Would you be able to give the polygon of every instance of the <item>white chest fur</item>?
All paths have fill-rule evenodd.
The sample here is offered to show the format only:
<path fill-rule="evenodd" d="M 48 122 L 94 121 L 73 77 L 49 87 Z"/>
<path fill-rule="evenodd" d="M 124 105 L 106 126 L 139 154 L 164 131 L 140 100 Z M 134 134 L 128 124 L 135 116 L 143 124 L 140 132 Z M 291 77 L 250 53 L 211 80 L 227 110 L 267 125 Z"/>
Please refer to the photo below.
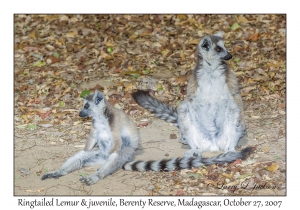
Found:
<path fill-rule="evenodd" d="M 197 93 L 196 95 L 202 99 L 202 100 L 211 101 L 217 101 L 222 98 L 226 98 L 229 92 L 226 83 L 225 85 L 225 80 L 226 80 L 225 76 L 223 73 L 224 69 L 216 69 L 215 71 L 205 70 L 200 70 L 199 75 Z"/>
<path fill-rule="evenodd" d="M 113 142 L 111 130 L 107 119 L 103 116 L 98 117 L 100 118 L 94 119 L 93 120 L 93 125 L 96 129 L 97 132 L 94 134 L 97 141 L 98 146 L 104 150 L 108 150 L 113 146 Z"/>
<path fill-rule="evenodd" d="M 226 83 L 226 78 L 221 67 L 218 68 L 213 71 L 204 69 L 199 72 L 198 84 L 197 93 L 194 98 L 195 102 L 192 106 L 195 111 L 195 121 L 199 122 L 198 127 L 205 136 L 211 136 L 208 138 L 213 138 L 219 134 L 227 125 L 226 124 L 230 122 L 234 124 L 239 116 L 239 112 L 237 104 L 235 103 Z"/>

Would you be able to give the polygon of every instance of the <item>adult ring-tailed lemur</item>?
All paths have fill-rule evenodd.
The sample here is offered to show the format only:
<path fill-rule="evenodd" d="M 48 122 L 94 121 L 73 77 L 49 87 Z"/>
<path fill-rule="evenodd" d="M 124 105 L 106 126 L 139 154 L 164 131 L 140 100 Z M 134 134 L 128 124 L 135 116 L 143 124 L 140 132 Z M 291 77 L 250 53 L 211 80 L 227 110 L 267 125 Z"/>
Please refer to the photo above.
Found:
<path fill-rule="evenodd" d="M 141 106 L 153 113 L 159 118 L 175 124 L 179 127 L 181 134 L 181 141 L 189 145 L 191 149 L 184 154 L 185 157 L 200 156 L 202 151 L 215 151 L 222 150 L 226 152 L 231 151 L 235 151 L 236 145 L 246 145 L 245 130 L 245 124 L 243 110 L 243 103 L 240 94 L 236 77 L 225 61 L 232 58 L 231 54 L 226 50 L 222 37 L 223 32 L 218 32 L 217 34 L 205 36 L 200 42 L 197 47 L 197 62 L 188 82 L 187 89 L 187 94 L 185 99 L 176 110 L 167 104 L 162 102 L 151 96 L 145 91 L 139 90 L 132 94 L 136 102 Z"/>

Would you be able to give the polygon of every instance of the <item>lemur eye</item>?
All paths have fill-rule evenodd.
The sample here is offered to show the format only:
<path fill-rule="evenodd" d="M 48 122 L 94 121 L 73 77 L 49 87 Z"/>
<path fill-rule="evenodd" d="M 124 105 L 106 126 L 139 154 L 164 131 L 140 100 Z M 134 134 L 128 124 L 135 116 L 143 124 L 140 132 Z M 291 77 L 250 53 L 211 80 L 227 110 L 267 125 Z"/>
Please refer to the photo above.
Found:
<path fill-rule="evenodd" d="M 222 48 L 217 46 L 216 50 L 217 52 L 221 52 L 222 50 Z"/>
<path fill-rule="evenodd" d="M 88 103 L 84 105 L 84 109 L 88 109 L 89 108 L 89 104 Z"/>

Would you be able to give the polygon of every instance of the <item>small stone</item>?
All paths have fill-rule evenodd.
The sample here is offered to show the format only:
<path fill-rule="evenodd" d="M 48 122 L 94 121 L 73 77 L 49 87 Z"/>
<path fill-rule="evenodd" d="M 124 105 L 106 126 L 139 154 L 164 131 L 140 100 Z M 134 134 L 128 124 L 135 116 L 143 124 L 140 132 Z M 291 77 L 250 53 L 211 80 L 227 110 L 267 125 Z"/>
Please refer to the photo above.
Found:
<path fill-rule="evenodd" d="M 279 112 L 281 115 L 285 115 L 286 114 L 285 111 L 280 110 Z"/>
<path fill-rule="evenodd" d="M 146 190 L 151 191 L 155 189 L 155 186 L 151 185 L 150 186 L 146 188 Z"/>
<path fill-rule="evenodd" d="M 143 178 L 143 176 L 141 175 L 139 175 L 134 178 L 139 179 Z"/>
<path fill-rule="evenodd" d="M 47 61 L 46 59 L 47 64 L 51 64 L 52 62 L 52 60 L 48 58 Z"/>
<path fill-rule="evenodd" d="M 20 168 L 19 171 L 24 174 L 27 175 L 31 174 L 30 173 L 29 171 L 23 168 Z"/>
<path fill-rule="evenodd" d="M 227 194 L 229 192 L 227 191 L 229 190 L 225 189 L 221 191 L 223 194 Z"/>
<path fill-rule="evenodd" d="M 204 193 L 201 195 L 209 195 L 207 196 L 214 195 L 218 195 L 214 193 Z"/>
<path fill-rule="evenodd" d="M 45 46 L 46 48 L 47 49 L 50 51 L 52 51 L 56 48 L 53 46 L 48 44 Z"/>

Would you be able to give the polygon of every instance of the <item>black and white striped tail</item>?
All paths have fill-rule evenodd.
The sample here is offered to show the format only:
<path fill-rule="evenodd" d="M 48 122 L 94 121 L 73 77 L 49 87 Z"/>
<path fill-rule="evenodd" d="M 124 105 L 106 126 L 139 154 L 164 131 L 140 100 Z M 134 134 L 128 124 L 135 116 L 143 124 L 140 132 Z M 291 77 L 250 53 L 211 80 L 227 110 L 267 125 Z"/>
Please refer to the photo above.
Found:
<path fill-rule="evenodd" d="M 158 118 L 159 118 L 168 122 L 170 122 L 177 126 L 178 117 L 176 109 L 175 109 L 167 104 L 153 97 L 146 91 L 138 90 L 139 91 L 133 93 L 132 95 L 134 99 L 139 105 L 148 110 L 152 113 Z"/>
<path fill-rule="evenodd" d="M 186 157 L 180 158 L 164 159 L 156 161 L 134 161 L 125 163 L 122 168 L 126 170 L 137 171 L 150 171 L 148 170 L 157 171 L 171 171 L 185 169 L 190 169 L 193 167 L 199 167 L 203 165 L 210 165 L 219 163 L 223 164 L 224 163 L 229 163 L 233 162 L 238 159 L 242 159 L 243 160 L 247 158 L 252 152 L 254 150 L 253 147 L 248 147 L 238 152 L 229 152 L 210 158 L 200 158 L 202 157 L 194 158 L 192 157 L 188 158 L 184 158 Z"/>

